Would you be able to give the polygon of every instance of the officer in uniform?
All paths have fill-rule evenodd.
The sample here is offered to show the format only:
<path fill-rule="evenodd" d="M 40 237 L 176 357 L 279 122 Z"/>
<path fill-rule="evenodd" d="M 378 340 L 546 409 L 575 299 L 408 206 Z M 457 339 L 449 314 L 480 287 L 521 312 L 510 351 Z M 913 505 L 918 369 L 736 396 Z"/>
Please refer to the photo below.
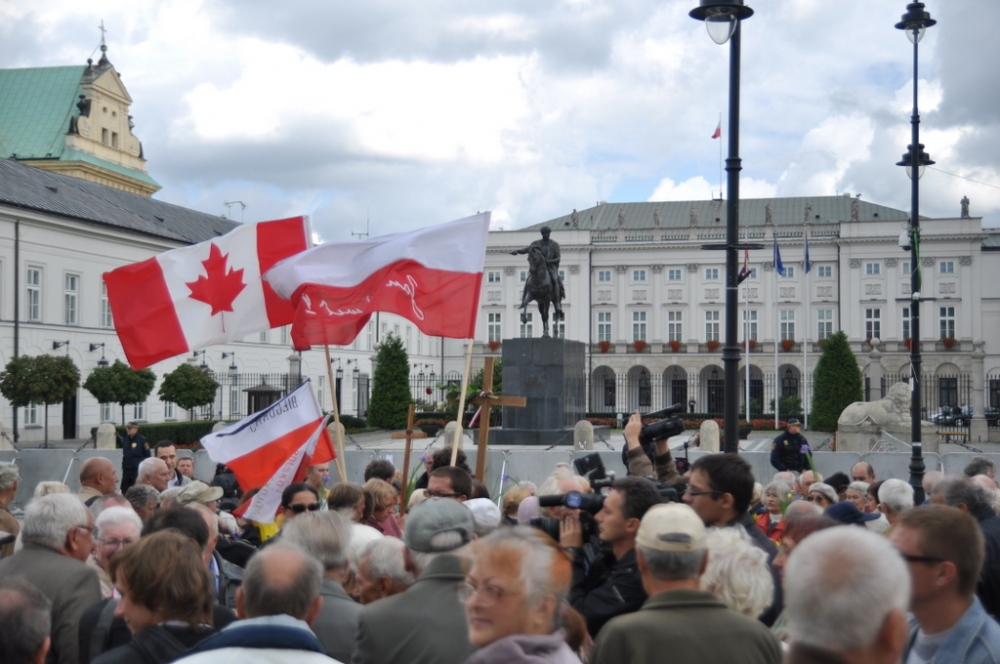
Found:
<path fill-rule="evenodd" d="M 770 461 L 771 465 L 779 471 L 794 471 L 801 472 L 810 468 L 809 463 L 810 450 L 807 439 L 800 433 L 800 421 L 796 418 L 789 418 L 786 423 L 786 430 L 772 441 Z"/>
<path fill-rule="evenodd" d="M 126 424 L 126 435 L 122 442 L 123 455 L 122 460 L 122 469 L 121 490 L 123 494 L 136 482 L 139 464 L 145 459 L 151 457 L 151 451 L 147 439 L 138 432 L 138 422 L 132 421 Z"/>

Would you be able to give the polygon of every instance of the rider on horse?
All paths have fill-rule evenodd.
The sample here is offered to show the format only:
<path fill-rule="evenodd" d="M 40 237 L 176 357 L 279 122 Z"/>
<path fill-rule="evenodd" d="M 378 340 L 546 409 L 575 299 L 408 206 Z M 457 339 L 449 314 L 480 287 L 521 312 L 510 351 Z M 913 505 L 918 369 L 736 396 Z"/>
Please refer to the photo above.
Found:
<path fill-rule="evenodd" d="M 559 266 L 561 258 L 559 243 L 549 239 L 551 229 L 547 226 L 543 226 L 540 230 L 542 238 L 531 243 L 528 247 L 511 252 L 511 255 L 526 254 L 533 248 L 537 247 L 546 261 L 551 281 L 554 290 L 552 300 L 555 310 L 555 318 L 563 318 L 561 303 L 565 296 L 565 289 L 559 274 Z M 525 289 L 529 286 L 526 282 Z"/>

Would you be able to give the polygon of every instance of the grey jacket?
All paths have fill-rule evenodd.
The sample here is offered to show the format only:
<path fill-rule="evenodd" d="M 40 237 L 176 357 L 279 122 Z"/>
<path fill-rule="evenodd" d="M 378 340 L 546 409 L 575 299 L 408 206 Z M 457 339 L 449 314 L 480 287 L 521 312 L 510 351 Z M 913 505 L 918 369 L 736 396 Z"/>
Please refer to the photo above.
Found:
<path fill-rule="evenodd" d="M 457 587 L 466 579 L 459 557 L 445 554 L 437 557 L 430 562 L 416 581 L 406 592 L 379 600 L 362 608 L 357 643 L 351 664 L 462 664 L 472 653 L 474 649 L 469 640 L 464 608 L 457 597 Z"/>
<path fill-rule="evenodd" d="M 362 606 L 353 600 L 346 592 L 340 583 L 324 576 L 320 591 L 323 602 L 319 615 L 312 625 L 312 629 L 329 657 L 342 662 L 350 662 L 354 652 Z"/>

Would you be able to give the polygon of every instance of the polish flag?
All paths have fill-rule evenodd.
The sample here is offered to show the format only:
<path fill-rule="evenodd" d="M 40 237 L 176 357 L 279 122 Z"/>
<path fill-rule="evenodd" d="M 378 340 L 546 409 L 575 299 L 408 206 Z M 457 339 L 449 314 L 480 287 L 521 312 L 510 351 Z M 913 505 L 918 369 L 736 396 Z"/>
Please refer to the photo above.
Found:
<path fill-rule="evenodd" d="M 353 341 L 376 311 L 395 313 L 410 320 L 426 335 L 468 339 L 474 336 L 490 218 L 490 213 L 486 212 L 455 221 L 415 231 L 374 238 L 365 241 L 324 244 L 282 261 L 263 276 L 277 294 L 292 301 L 296 307 L 291 335 L 295 350 L 305 350 L 314 345 L 347 345 Z"/>
<path fill-rule="evenodd" d="M 281 493 L 291 483 L 302 479 L 308 466 L 328 462 L 336 457 L 327 425 L 327 419 L 321 411 L 309 381 L 307 380 L 286 397 L 267 408 L 221 430 L 207 435 L 200 440 L 213 462 L 224 464 L 231 469 L 243 490 L 260 489 L 249 508 L 244 512 L 244 517 L 263 523 L 272 522 L 280 504 Z"/>
<path fill-rule="evenodd" d="M 260 276 L 282 259 L 310 248 L 308 220 L 303 216 L 289 219 L 242 225 L 216 239 L 162 253 L 148 260 L 119 268 L 103 275 L 117 333 L 130 364 L 135 369 L 147 367 L 161 360 L 214 344 L 222 343 L 293 322 L 294 306 L 276 295 Z"/>
<path fill-rule="evenodd" d="M 716 129 L 712 135 L 711 137 L 712 139 L 716 139 L 721 137 L 721 118 L 718 125 Z"/>

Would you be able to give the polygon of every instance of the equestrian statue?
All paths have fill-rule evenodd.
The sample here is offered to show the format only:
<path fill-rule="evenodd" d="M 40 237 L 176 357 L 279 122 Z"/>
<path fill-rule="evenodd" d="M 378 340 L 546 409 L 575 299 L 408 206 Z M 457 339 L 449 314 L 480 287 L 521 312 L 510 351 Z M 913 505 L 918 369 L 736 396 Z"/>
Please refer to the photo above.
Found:
<path fill-rule="evenodd" d="M 553 321 L 564 320 L 564 315 L 561 304 L 565 296 L 565 289 L 559 274 L 559 266 L 561 258 L 559 244 L 550 238 L 551 229 L 544 225 L 541 229 L 542 239 L 532 242 L 528 247 L 511 252 L 511 255 L 528 254 L 529 271 L 524 288 L 521 305 L 521 324 L 528 322 L 527 306 L 532 300 L 536 301 L 543 325 L 543 337 L 549 337 L 549 309 L 550 303 L 554 308 Z"/>

